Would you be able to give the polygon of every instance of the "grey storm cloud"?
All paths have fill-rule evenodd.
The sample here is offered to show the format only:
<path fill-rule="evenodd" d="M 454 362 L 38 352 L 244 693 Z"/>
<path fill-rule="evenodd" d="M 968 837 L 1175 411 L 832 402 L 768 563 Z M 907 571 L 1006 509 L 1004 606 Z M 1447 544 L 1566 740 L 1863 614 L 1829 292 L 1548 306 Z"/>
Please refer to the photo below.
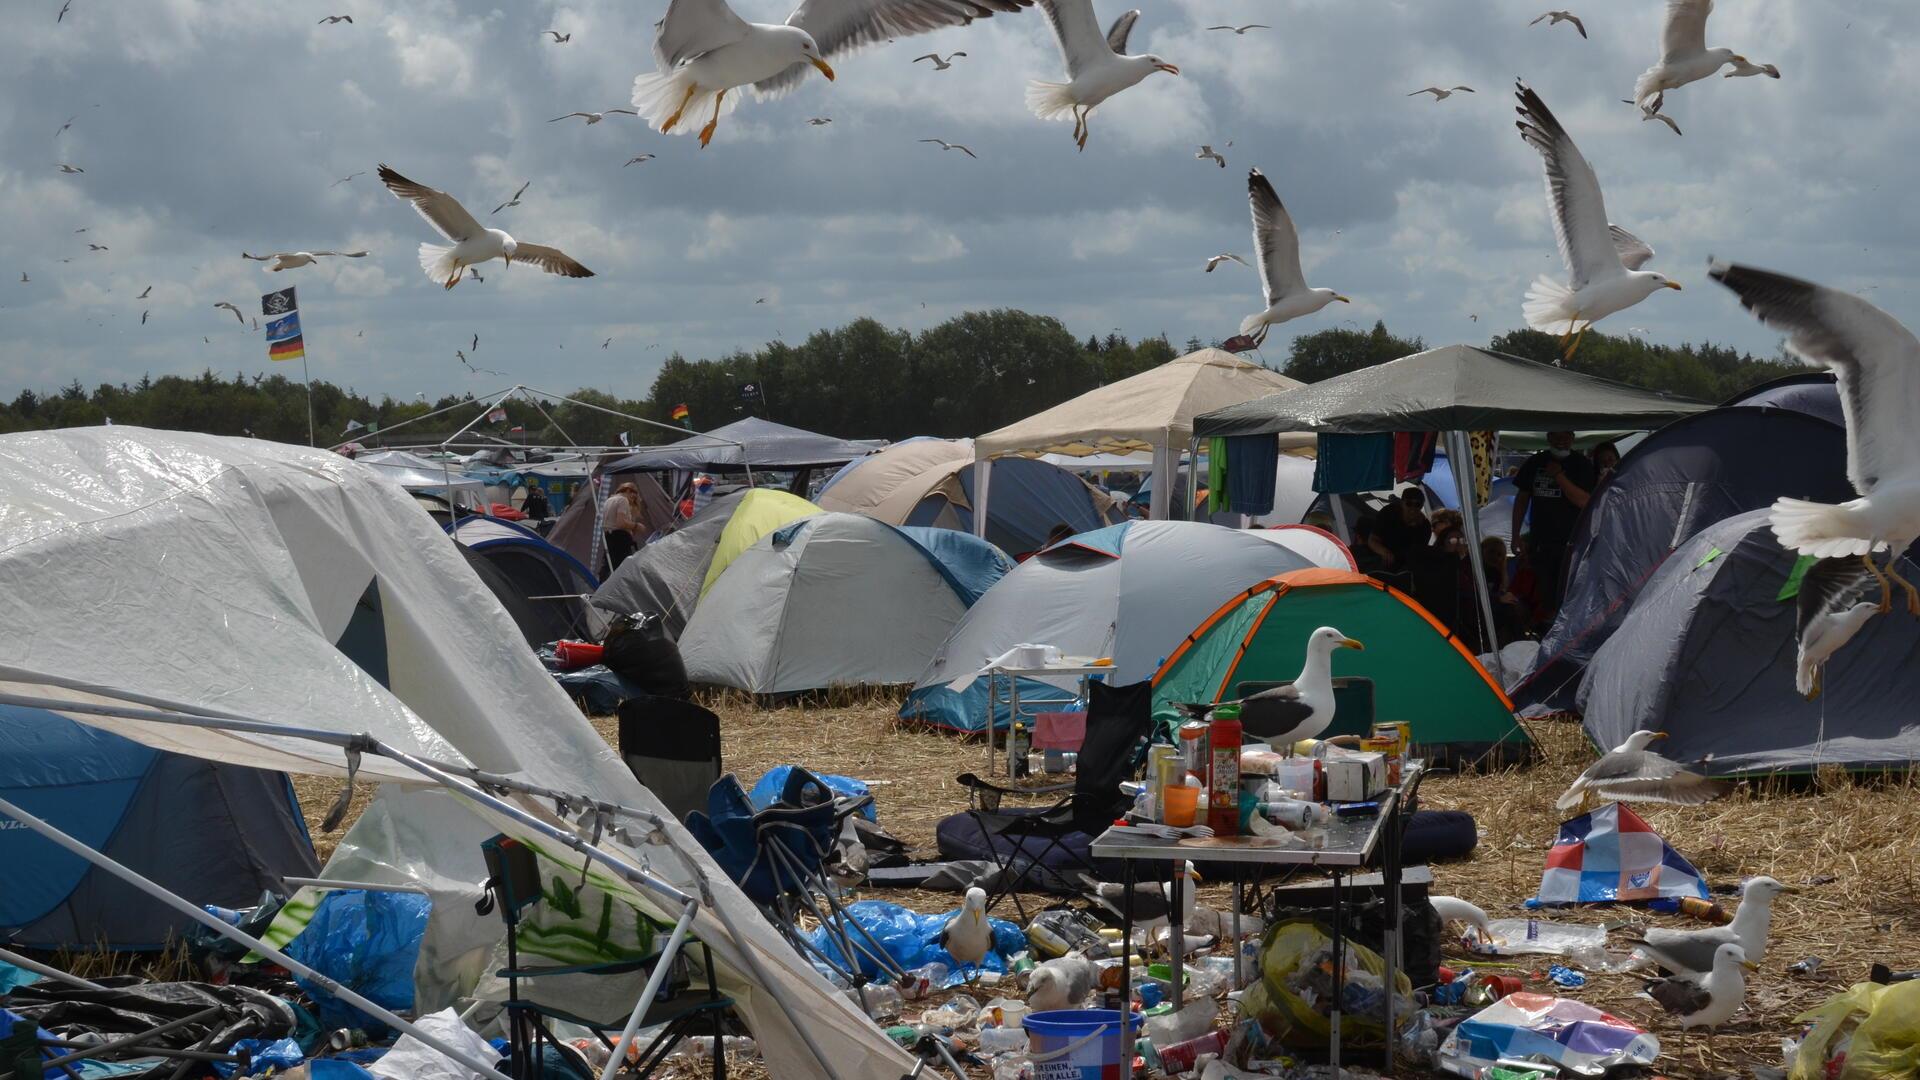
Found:
<path fill-rule="evenodd" d="M 1222 337 L 1259 306 L 1255 276 L 1232 264 L 1201 274 L 1208 254 L 1251 251 L 1244 186 L 1248 166 L 1271 176 L 1299 226 L 1310 278 L 1357 300 L 1281 328 L 1265 347 L 1279 361 L 1292 334 L 1376 319 L 1432 342 L 1475 341 L 1520 325 L 1520 296 L 1537 273 L 1559 274 L 1536 158 L 1513 130 L 1513 78 L 1534 84 L 1597 167 L 1613 216 L 1660 250 L 1654 266 L 1688 285 L 1601 325 L 1669 341 L 1714 339 L 1769 354 L 1778 342 L 1703 275 L 1710 252 L 1857 290 L 1898 316 L 1920 318 L 1912 263 L 1920 216 L 1906 195 L 1915 174 L 1913 24 L 1902 0 L 1728 0 L 1714 15 L 1709 38 L 1783 70 L 1783 79 L 1709 79 L 1668 95 L 1683 138 L 1619 103 L 1657 52 L 1660 0 L 1611 0 L 1582 12 L 1592 37 L 1527 25 L 1541 3 L 1365 0 L 1147 0 L 1132 42 L 1182 66 L 1112 99 L 1095 116 L 1087 152 L 1074 152 L 1067 124 L 1036 121 L 1022 104 L 1025 82 L 1062 74 L 1044 19 L 1030 11 L 869 50 L 779 102 L 743 102 L 707 150 L 618 114 L 592 126 L 551 117 L 626 104 L 666 0 L 481 5 L 442 0 L 334 5 L 355 23 L 316 27 L 314 10 L 245 0 L 78 1 L 56 26 L 57 1 L 18 0 L 0 18 L 0 390 L 268 368 L 262 338 L 223 320 L 219 300 L 253 311 L 260 293 L 297 284 L 314 373 L 376 394 L 491 390 L 498 377 L 469 375 L 453 352 L 481 333 L 481 365 L 554 390 L 589 384 L 638 397 L 668 353 L 715 356 L 865 316 L 916 329 L 970 309 L 1009 306 L 1055 315 L 1079 333 Z M 382 161 L 485 212 L 531 180 L 522 204 L 489 219 L 524 239 L 558 245 L 599 273 L 578 282 L 494 264 L 449 293 L 425 280 L 414 253 L 431 231 L 370 174 Z M 372 256 L 269 275 L 239 252 L 370 248 Z M 777 0 L 735 0 L 742 15 L 772 22 L 786 13 Z M 969 54 L 941 73 L 911 57 L 958 49 Z M 1463 83 L 1477 90 L 1437 103 L 1410 90 Z M 1238 37 L 1203 27 L 1249 21 L 1274 26 Z M 1200 142 L 1225 151 L 1228 169 L 1193 159 Z M 920 138 L 965 142 L 979 157 L 943 153 Z M 1124 6 L 1099 0 L 1103 23 Z"/>

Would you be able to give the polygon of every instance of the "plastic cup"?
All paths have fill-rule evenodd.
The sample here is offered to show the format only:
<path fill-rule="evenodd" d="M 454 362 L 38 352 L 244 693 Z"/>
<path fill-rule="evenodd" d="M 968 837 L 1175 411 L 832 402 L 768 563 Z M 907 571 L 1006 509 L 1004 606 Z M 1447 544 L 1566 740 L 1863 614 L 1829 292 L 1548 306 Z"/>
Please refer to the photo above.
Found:
<path fill-rule="evenodd" d="M 1182 785 L 1168 786 L 1162 793 L 1164 823 L 1170 826 L 1181 827 L 1191 826 L 1195 823 L 1200 788 Z"/>

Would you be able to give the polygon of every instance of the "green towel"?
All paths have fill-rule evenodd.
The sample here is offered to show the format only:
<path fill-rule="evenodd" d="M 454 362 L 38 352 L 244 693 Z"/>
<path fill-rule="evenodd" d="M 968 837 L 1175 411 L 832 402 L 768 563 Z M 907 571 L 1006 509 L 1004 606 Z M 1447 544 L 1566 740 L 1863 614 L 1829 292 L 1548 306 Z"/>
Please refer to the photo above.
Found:
<path fill-rule="evenodd" d="M 1223 436 L 1209 439 L 1208 494 L 1207 508 L 1210 513 L 1227 509 L 1227 441 Z"/>

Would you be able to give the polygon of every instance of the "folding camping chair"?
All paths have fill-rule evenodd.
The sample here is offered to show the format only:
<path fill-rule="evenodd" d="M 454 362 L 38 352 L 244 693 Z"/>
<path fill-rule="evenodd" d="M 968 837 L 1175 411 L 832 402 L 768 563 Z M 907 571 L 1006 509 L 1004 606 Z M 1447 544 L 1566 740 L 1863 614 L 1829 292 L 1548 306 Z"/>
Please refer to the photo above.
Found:
<path fill-rule="evenodd" d="M 1054 851 L 1071 852 L 1063 843 L 1073 833 L 1097 835 L 1125 810 L 1126 800 L 1118 786 L 1141 766 L 1152 725 L 1152 682 L 1145 681 L 1115 688 L 1102 682 L 1090 683 L 1085 737 L 1078 755 L 1074 783 L 1035 789 L 1004 788 L 966 772 L 955 779 L 970 791 L 970 814 L 980 827 L 999 872 L 988 900 L 988 910 L 1011 894 L 1023 923 L 1027 917 L 1018 887 Z M 1063 791 L 1070 793 L 1049 807 L 1000 809 L 1001 800 L 1008 795 L 1050 794 Z M 1026 840 L 1046 841 L 1037 855 L 1027 853 Z M 1092 863 L 1076 858 L 1088 872 L 1095 872 Z"/>
<path fill-rule="evenodd" d="M 608 1019 L 583 1017 L 521 996 L 521 982 L 566 976 L 611 977 L 650 972 L 658 957 L 609 963 L 520 968 L 518 933 L 523 912 L 545 899 L 536 855 L 530 847 L 502 834 L 483 842 L 482 849 L 490 875 L 476 908 L 482 916 L 497 907 L 507 927 L 507 967 L 495 973 L 508 984 L 506 1007 L 509 1040 L 509 1075 L 518 1079 L 543 1075 L 543 1047 L 549 1046 L 564 1056 L 572 1050 L 553 1033 L 549 1023 L 557 1021 L 586 1027 L 612 1052 L 618 1044 L 607 1033 L 622 1033 L 629 1018 L 624 1008 Z M 693 1037 L 694 1028 L 704 1026 L 713 1038 L 714 1078 L 725 1080 L 725 1060 L 723 1042 L 732 1001 L 718 992 L 711 949 L 701 944 L 706 980 L 704 992 L 693 988 L 684 950 L 674 961 L 676 968 L 644 1015 L 641 1026 L 665 1025 L 663 1030 L 638 1053 L 637 1076 L 648 1077 L 683 1038 Z"/>
<path fill-rule="evenodd" d="M 827 876 L 826 865 L 847 816 L 861 812 L 873 798 L 839 798 L 814 774 L 797 766 L 791 770 L 776 805 L 763 809 L 755 808 L 733 773 L 723 776 L 709 791 L 706 812 L 693 812 L 685 822 L 690 832 L 801 955 L 846 980 L 863 1000 L 868 969 L 897 980 L 905 974 L 873 935 L 847 914 L 839 899 L 839 890 Z M 809 916 L 823 928 L 838 957 L 822 949 L 802 930 L 802 916 Z"/>
<path fill-rule="evenodd" d="M 710 790 L 723 774 L 719 717 L 696 703 L 676 698 L 646 695 L 624 701 L 618 708 L 620 754 L 636 778 L 660 799 L 677 820 L 685 822 L 690 814 L 706 807 Z"/>

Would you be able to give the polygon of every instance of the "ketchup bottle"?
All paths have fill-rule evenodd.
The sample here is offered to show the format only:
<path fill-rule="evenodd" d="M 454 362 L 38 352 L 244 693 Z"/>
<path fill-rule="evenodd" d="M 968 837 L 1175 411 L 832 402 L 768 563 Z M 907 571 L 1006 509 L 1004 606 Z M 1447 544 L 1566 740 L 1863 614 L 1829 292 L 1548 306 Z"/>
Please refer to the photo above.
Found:
<path fill-rule="evenodd" d="M 1209 729 L 1210 765 L 1208 779 L 1209 803 L 1207 823 L 1216 837 L 1236 836 L 1239 832 L 1240 755 L 1243 733 L 1238 706 L 1228 705 L 1213 710 Z"/>

